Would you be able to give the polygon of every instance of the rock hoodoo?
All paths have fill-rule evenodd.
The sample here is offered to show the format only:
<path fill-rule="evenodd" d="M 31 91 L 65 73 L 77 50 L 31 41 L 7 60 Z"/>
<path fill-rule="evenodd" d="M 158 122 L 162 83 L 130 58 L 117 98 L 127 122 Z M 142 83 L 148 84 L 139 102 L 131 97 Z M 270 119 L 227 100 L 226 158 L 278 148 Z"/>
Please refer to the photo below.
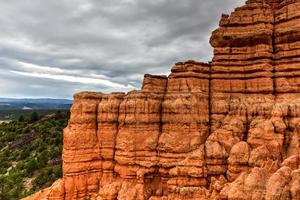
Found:
<path fill-rule="evenodd" d="M 50 187 L 28 198 L 29 199 L 77 199 L 118 200 L 228 199 L 235 200 L 239 199 L 272 200 L 300 199 L 300 13 L 300 0 L 248 0 L 244 6 L 238 8 L 230 15 L 223 15 L 218 29 L 213 32 L 210 42 L 214 49 L 214 57 L 210 64 L 190 61 L 175 64 L 169 77 L 146 75 L 141 90 L 124 93 L 105 94 L 88 92 L 76 94 L 68 127 L 64 130 L 63 177 Z"/>

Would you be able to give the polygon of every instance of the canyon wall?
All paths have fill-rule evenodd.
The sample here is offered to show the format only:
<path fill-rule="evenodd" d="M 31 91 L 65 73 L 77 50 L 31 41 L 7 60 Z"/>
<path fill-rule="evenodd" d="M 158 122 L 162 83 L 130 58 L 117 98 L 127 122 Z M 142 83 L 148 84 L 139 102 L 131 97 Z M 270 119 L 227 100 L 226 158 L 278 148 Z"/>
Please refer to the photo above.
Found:
<path fill-rule="evenodd" d="M 245 5 L 236 9 L 229 15 L 222 15 L 219 28 L 213 32 L 210 42 L 214 49 L 214 56 L 211 63 L 189 61 L 175 64 L 168 77 L 164 76 L 145 75 L 141 90 L 127 93 L 116 93 L 108 94 L 85 92 L 75 95 L 69 124 L 64 133 L 63 164 L 63 177 L 48 188 L 26 199 L 77 199 L 118 200 L 228 199 L 235 200 L 239 199 L 272 200 L 300 199 L 300 28 L 300 0 L 248 0 Z"/>

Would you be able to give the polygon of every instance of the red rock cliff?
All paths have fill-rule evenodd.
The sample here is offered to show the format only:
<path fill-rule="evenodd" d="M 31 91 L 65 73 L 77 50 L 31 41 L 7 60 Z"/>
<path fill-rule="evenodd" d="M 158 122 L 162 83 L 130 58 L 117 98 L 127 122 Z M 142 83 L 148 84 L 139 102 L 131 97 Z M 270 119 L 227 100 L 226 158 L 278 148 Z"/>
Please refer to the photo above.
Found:
<path fill-rule="evenodd" d="M 51 187 L 26 199 L 72 199 L 123 200 L 212 199 L 299 200 L 300 196 L 300 32 L 300 0 L 248 0 L 245 5 L 237 9 L 230 15 L 223 15 L 218 29 L 213 32 L 210 42 L 214 49 L 214 56 L 212 62 L 208 64 L 191 61 L 175 64 L 169 77 L 146 75 L 141 90 L 124 93 L 101 94 L 88 92 L 76 94 L 68 127 L 64 130 L 63 177 Z"/>

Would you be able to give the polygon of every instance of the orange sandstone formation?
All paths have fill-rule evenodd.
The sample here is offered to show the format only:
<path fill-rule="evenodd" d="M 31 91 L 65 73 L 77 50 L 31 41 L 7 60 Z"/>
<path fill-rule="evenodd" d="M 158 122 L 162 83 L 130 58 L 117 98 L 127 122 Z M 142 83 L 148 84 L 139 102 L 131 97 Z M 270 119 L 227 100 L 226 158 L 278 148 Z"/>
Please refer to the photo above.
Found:
<path fill-rule="evenodd" d="M 274 200 L 300 200 L 300 28 L 300 0 L 248 0 L 245 5 L 237 9 L 230 15 L 223 15 L 218 29 L 213 32 L 210 42 L 214 49 L 214 56 L 212 62 L 208 64 L 191 61 L 175 64 L 169 77 L 146 75 L 141 90 L 124 93 L 101 94 L 88 92 L 76 94 L 69 124 L 64 133 L 63 166 L 63 177 L 47 189 L 27 198 L 27 200 L 46 199 L 147 200 L 187 199 Z"/>

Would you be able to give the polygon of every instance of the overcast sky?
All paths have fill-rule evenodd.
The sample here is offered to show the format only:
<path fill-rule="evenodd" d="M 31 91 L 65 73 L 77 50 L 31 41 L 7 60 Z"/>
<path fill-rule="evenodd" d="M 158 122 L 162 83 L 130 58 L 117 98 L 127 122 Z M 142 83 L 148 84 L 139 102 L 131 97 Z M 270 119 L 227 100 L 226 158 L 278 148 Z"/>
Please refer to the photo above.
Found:
<path fill-rule="evenodd" d="M 213 53 L 208 41 L 211 32 L 216 28 L 222 13 L 229 13 L 236 7 L 242 4 L 243 0 L 106 0 L 0 0 L 0 86 L 0 97 L 37 97 L 72 98 L 73 93 L 86 90 L 106 92 L 119 91 L 127 91 L 139 88 L 144 74 L 168 74 L 174 63 L 191 59 L 201 61 L 209 61 Z"/>

